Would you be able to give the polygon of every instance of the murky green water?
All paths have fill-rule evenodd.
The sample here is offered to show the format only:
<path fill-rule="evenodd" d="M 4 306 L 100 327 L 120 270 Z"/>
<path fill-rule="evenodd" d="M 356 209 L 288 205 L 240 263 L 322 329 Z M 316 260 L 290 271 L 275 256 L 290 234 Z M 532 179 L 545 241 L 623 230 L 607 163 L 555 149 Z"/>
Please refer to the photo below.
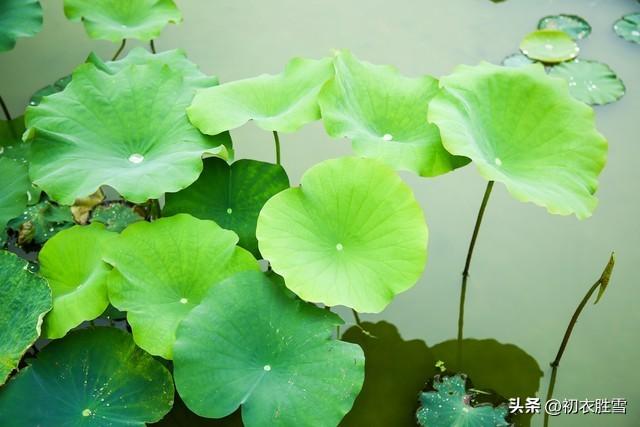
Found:
<path fill-rule="evenodd" d="M 616 250 L 618 261 L 609 290 L 601 304 L 586 307 L 561 364 L 555 396 L 559 398 L 627 398 L 629 415 L 570 415 L 551 420 L 555 426 L 637 426 L 640 421 L 640 302 L 639 263 L 640 168 L 636 164 L 640 156 L 640 46 L 618 39 L 610 27 L 624 13 L 640 11 L 640 4 L 634 0 L 512 0 L 496 5 L 487 0 L 398 0 L 394 2 L 377 0 L 230 0 L 224 1 L 180 0 L 185 22 L 166 30 L 156 44 L 160 50 L 182 47 L 206 71 L 228 81 L 267 72 L 278 73 L 291 56 L 321 57 L 337 47 L 346 47 L 370 62 L 395 64 L 407 75 L 444 75 L 459 63 L 475 64 L 481 60 L 497 62 L 517 49 L 520 39 L 534 28 L 540 16 L 562 12 L 580 14 L 593 25 L 593 34 L 581 43 L 581 57 L 607 62 L 627 84 L 627 96 L 617 104 L 596 109 L 599 128 L 610 140 L 609 162 L 601 178 L 600 205 L 592 218 L 581 222 L 574 218 L 548 215 L 544 209 L 515 201 L 499 183 L 494 188 L 476 250 L 467 297 L 465 336 L 515 344 L 534 357 L 546 374 L 539 387 L 544 396 L 552 361 L 567 323 L 580 298 L 599 275 L 611 250 Z M 366 320 L 384 319 L 396 325 L 406 339 L 419 338 L 432 345 L 455 337 L 460 273 L 485 183 L 472 166 L 433 180 L 402 174 L 415 190 L 425 210 L 430 228 L 430 260 L 422 279 L 414 289 L 401 295 L 380 316 L 364 316 Z M 33 91 L 68 73 L 93 50 L 108 58 L 117 48 L 106 42 L 89 42 L 81 26 L 64 20 L 61 0 L 43 0 L 46 12 L 44 31 L 34 39 L 19 41 L 17 49 L 0 57 L 0 91 L 15 115 L 19 115 Z M 314 163 L 351 152 L 348 142 L 329 140 L 318 122 L 293 135 L 283 135 L 283 162 L 294 182 Z M 272 136 L 248 125 L 233 134 L 238 156 L 273 160 Z M 350 313 L 343 311 L 344 318 L 351 320 Z M 538 416 L 533 425 L 542 425 Z"/>

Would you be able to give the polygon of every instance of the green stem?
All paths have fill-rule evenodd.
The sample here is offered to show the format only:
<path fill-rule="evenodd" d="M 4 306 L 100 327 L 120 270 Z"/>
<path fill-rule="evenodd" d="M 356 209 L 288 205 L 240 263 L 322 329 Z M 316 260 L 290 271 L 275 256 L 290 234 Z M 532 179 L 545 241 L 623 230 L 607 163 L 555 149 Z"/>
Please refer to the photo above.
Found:
<path fill-rule="evenodd" d="M 361 326 L 361 321 L 358 312 L 356 310 L 352 309 L 352 311 L 355 321 L 358 326 Z"/>
<path fill-rule="evenodd" d="M 150 39 L 150 48 L 152 53 L 155 54 L 157 53 L 156 50 L 153 38 L 151 41 Z"/>
<path fill-rule="evenodd" d="M 122 52 L 126 44 L 126 39 L 123 39 L 121 44 L 119 48 L 116 52 L 112 58 L 112 61 L 115 61 Z"/>
<path fill-rule="evenodd" d="M 277 165 L 281 165 L 280 143 L 279 136 L 277 132 L 278 131 L 273 131 L 274 141 L 275 141 L 276 159 L 276 163 Z"/>
<path fill-rule="evenodd" d="M 458 369 L 461 369 L 462 361 L 462 347 L 464 320 L 464 311 L 466 295 L 467 282 L 469 275 L 469 271 L 474 249 L 487 204 L 493 187 L 494 181 L 489 181 L 487 184 L 478 214 L 468 250 L 462 277 L 461 291 L 459 305 L 458 329 L 457 340 L 457 363 Z"/>
<path fill-rule="evenodd" d="M 552 397 L 556 382 L 558 365 L 552 368 L 552 372 L 551 376 L 548 390 L 546 398 L 546 401 L 549 401 Z M 543 426 L 548 427 L 549 419 L 549 413 L 545 410 Z"/>
<path fill-rule="evenodd" d="M 3 111 L 5 117 L 7 121 L 12 121 L 12 118 L 7 106 L 1 96 L 0 97 L 0 105 Z"/>
<path fill-rule="evenodd" d="M 160 204 L 158 199 L 152 199 L 151 201 L 151 205 L 149 209 L 149 219 L 151 220 L 155 220 L 159 218 L 160 218 L 161 214 Z"/>

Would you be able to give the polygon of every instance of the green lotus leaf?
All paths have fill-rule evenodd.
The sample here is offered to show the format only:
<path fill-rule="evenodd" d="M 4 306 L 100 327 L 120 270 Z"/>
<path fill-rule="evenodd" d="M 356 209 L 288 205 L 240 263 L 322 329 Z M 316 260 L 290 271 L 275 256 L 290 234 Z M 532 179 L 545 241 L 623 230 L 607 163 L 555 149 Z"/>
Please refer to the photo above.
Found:
<path fill-rule="evenodd" d="M 557 15 L 552 15 L 542 18 L 538 23 L 538 29 L 560 30 L 568 34 L 572 39 L 577 40 L 588 37 L 592 29 L 589 23 L 579 16 L 570 14 L 561 14 Z"/>
<path fill-rule="evenodd" d="M 9 228 L 19 233 L 18 240 L 18 245 L 23 245 L 33 243 L 41 245 L 62 230 L 66 229 L 74 225 L 73 218 L 69 206 L 60 206 L 44 198 L 43 200 L 32 206 L 27 207 L 21 215 L 11 220 L 8 225 Z"/>
<path fill-rule="evenodd" d="M 472 401 L 475 396 L 475 392 L 466 390 L 466 377 L 459 375 L 449 377 L 436 377 L 433 385 L 434 391 L 422 393 L 420 400 L 422 405 L 416 414 L 420 426 L 429 427 L 505 427 L 510 425 L 505 418 L 509 412 L 506 406 L 493 407 L 489 404 L 472 405 Z"/>
<path fill-rule="evenodd" d="M 16 43 L 16 39 L 22 37 L 30 37 L 35 35 L 42 29 L 43 19 L 42 8 L 38 0 L 3 0 L 0 4 L 0 52 L 7 51 L 13 49 Z"/>
<path fill-rule="evenodd" d="M 126 228 L 117 238 L 113 239 L 105 250 L 105 260 L 114 267 L 108 278 L 109 299 L 116 308 L 127 312 L 127 319 L 131 326 L 135 342 L 149 353 L 171 359 L 176 328 L 182 319 L 201 302 L 207 291 L 220 281 L 239 271 L 259 269 L 257 262 L 249 252 L 236 246 L 238 239 L 236 233 L 220 228 L 215 222 L 196 219 L 185 213 L 151 222 L 137 222 Z"/>
<path fill-rule="evenodd" d="M 418 407 L 417 397 L 424 386 L 425 380 L 435 374 L 435 361 L 431 352 L 424 342 L 419 340 L 404 341 L 394 325 L 382 321 L 377 323 L 362 322 L 361 327 L 353 326 L 342 335 L 342 340 L 360 345 L 364 351 L 366 361 L 365 368 L 365 379 L 362 391 L 358 396 L 352 409 L 341 422 L 342 427 L 382 426 L 407 427 L 415 427 L 415 414 Z"/>
<path fill-rule="evenodd" d="M 520 45 L 520 49 L 525 55 L 534 60 L 552 64 L 567 61 L 576 58 L 579 52 L 579 48 L 570 35 L 563 31 L 546 29 L 532 32 L 523 39 Z"/>
<path fill-rule="evenodd" d="M 326 131 L 333 138 L 347 137 L 352 141 L 353 150 L 360 155 L 384 161 L 393 168 L 412 171 L 422 176 L 437 176 L 468 163 L 468 159 L 451 156 L 443 147 L 437 127 L 425 121 L 428 103 L 438 91 L 438 81 L 432 77 L 408 78 L 401 75 L 398 70 L 390 66 L 379 66 L 360 61 L 347 51 L 341 51 L 334 57 L 335 77 L 329 80 L 320 93 L 319 102 Z"/>
<path fill-rule="evenodd" d="M 426 261 L 428 232 L 423 213 L 411 190 L 393 170 L 377 160 L 347 157 L 325 161 L 308 170 L 302 178 L 300 187 L 286 190 L 272 197 L 264 206 L 259 216 L 256 234 L 261 254 L 269 261 L 274 271 L 284 277 L 287 287 L 306 301 L 323 303 L 329 306 L 344 305 L 361 312 L 381 312 L 391 301 L 395 295 L 412 287 L 422 274 Z"/>
<path fill-rule="evenodd" d="M 622 38 L 628 41 L 640 44 L 640 13 L 632 13 L 624 16 L 614 24 L 614 30 L 617 35 Z"/>
<path fill-rule="evenodd" d="M 64 0 L 64 11 L 67 18 L 72 21 L 82 21 L 88 35 L 93 39 L 101 39 L 118 42 L 124 39 L 135 39 L 147 41 L 158 37 L 165 26 L 170 23 L 178 23 L 182 21 L 182 16 L 173 0 Z"/>
<path fill-rule="evenodd" d="M 7 223 L 13 218 L 21 214 L 27 205 L 28 197 L 28 193 L 31 187 L 28 177 L 27 165 L 9 158 L 4 157 L 0 157 L 0 228 L 4 228 Z"/>
<path fill-rule="evenodd" d="M 234 231 L 239 237 L 239 246 L 251 251 L 256 257 L 260 257 L 255 233 L 258 214 L 268 199 L 283 190 L 289 188 L 289 180 L 285 171 L 281 166 L 253 160 L 240 160 L 230 165 L 220 159 L 213 158 L 205 160 L 204 171 L 195 183 L 180 192 L 167 195 L 163 215 L 168 216 L 180 213 L 188 213 L 199 218 L 213 220 L 222 227 Z"/>
<path fill-rule="evenodd" d="M 23 142 L 21 138 L 25 130 L 24 121 L 24 117 L 21 116 L 10 121 L 0 121 L 0 158 L 10 158 L 27 166 L 31 158 L 31 144 L 27 142 Z M 27 192 L 27 204 L 31 205 L 36 203 L 40 200 L 41 190 L 32 184 Z M 28 170 L 26 166 L 21 172 L 31 182 L 28 176 Z"/>
<path fill-rule="evenodd" d="M 70 83 L 62 92 L 45 97 L 39 105 L 28 107 L 26 117 L 29 136 L 33 141 L 30 175 L 36 185 L 44 189 L 53 199 L 65 204 L 73 204 L 74 200 L 92 194 L 102 185 L 110 185 L 126 199 L 138 203 L 184 188 L 196 180 L 202 169 L 202 154 L 228 155 L 224 144 L 230 145 L 228 134 L 213 137 L 201 135 L 189 122 L 184 110 L 191 100 L 196 88 L 180 71 L 158 63 L 144 65 L 131 65 L 112 75 L 99 70 L 93 64 L 84 64 L 77 68 Z"/>
<path fill-rule="evenodd" d="M 0 391 L 0 424 L 15 427 L 54 426 L 110 426 L 117 427 L 144 426 L 149 422 L 158 421 L 170 410 L 173 402 L 174 390 L 171 375 L 165 367 L 151 356 L 135 346 L 130 334 L 118 329 L 101 327 L 75 331 L 62 340 L 53 341 L 44 348 L 30 366 L 24 369 Z"/>
<path fill-rule="evenodd" d="M 89 226 L 76 226 L 60 232 L 48 241 L 39 253 L 40 274 L 47 279 L 53 293 L 53 310 L 46 315 L 44 323 L 44 331 L 47 338 L 61 338 L 69 331 L 83 322 L 97 318 L 109 305 L 106 280 L 111 267 L 102 261 L 103 249 L 116 234 L 104 231 L 104 226 L 100 224 L 93 224 Z"/>
<path fill-rule="evenodd" d="M 533 64 L 537 62 L 531 59 L 525 55 L 521 53 L 516 53 L 508 56 L 503 59 L 502 64 L 503 66 L 516 68 Z"/>
<path fill-rule="evenodd" d="M 576 98 L 581 101 L 591 105 L 602 105 L 614 102 L 618 100 L 624 96 L 626 90 L 624 84 L 609 66 L 600 62 L 584 60 L 577 60 L 553 66 L 549 73 L 551 76 L 564 78 L 568 83 L 570 93 Z"/>
<path fill-rule="evenodd" d="M 276 278 L 271 279 L 259 272 L 242 272 L 215 286 L 200 305 L 193 310 L 179 326 L 175 345 L 174 376 L 178 392 L 188 407 L 198 415 L 213 418 L 225 417 L 242 405 L 242 417 L 246 427 L 261 426 L 325 425 L 334 427 L 349 410 L 361 388 L 364 377 L 364 355 L 357 345 L 331 339 L 332 332 L 342 321 L 337 315 L 301 301 L 291 295 Z"/>
<path fill-rule="evenodd" d="M 136 208 L 123 203 L 116 202 L 112 202 L 105 205 L 98 205 L 93 211 L 91 215 L 91 222 L 103 223 L 108 231 L 120 232 L 125 229 L 128 225 L 141 221 L 144 219 L 136 210 Z"/>
<path fill-rule="evenodd" d="M 540 64 L 518 68 L 509 68 L 483 63 L 477 66 L 461 66 L 451 75 L 441 80 L 442 92 L 430 103 L 428 119 L 439 126 L 445 147 L 454 154 L 466 156 L 474 161 L 481 175 L 487 179 L 502 182 L 516 199 L 546 207 L 550 213 L 567 215 L 574 213 L 580 219 L 591 215 L 597 203 L 594 194 L 597 188 L 597 179 L 606 162 L 607 142 L 595 129 L 593 110 L 570 95 L 565 81 L 547 76 Z"/>
<path fill-rule="evenodd" d="M 188 109 L 188 115 L 192 123 L 204 133 L 214 135 L 239 127 L 252 119 L 263 130 L 283 132 L 294 132 L 306 124 L 320 118 L 320 112 L 317 103 L 318 92 L 333 72 L 330 58 L 315 60 L 295 58 L 287 64 L 284 73 L 277 75 L 262 75 L 252 78 L 232 82 L 199 91 Z"/>
<path fill-rule="evenodd" d="M 5 251 L 0 251 L 0 385 L 4 384 L 8 376 L 17 366 L 23 355 L 36 340 L 40 336 L 42 319 L 52 306 L 51 290 L 44 279 L 28 271 L 28 263 L 12 253 Z"/>
<path fill-rule="evenodd" d="M 57 80 L 55 82 L 40 89 L 33 94 L 30 100 L 29 105 L 34 106 L 38 105 L 44 97 L 63 91 L 66 87 L 71 82 L 72 76 L 68 75 Z"/>

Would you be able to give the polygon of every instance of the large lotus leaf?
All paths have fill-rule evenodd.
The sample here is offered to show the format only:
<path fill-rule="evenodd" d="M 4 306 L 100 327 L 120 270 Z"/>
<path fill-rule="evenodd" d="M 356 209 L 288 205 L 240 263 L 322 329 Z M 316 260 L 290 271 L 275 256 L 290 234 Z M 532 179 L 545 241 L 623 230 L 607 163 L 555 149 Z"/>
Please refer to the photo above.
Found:
<path fill-rule="evenodd" d="M 435 361 L 432 354 L 426 344 L 419 340 L 404 341 L 395 326 L 383 321 L 374 324 L 366 322 L 348 329 L 342 336 L 342 340 L 360 345 L 364 351 L 366 361 L 365 368 L 365 379 L 363 388 L 357 398 L 351 411 L 345 416 L 340 425 L 344 427 L 389 427 L 415 427 L 415 414 L 418 407 L 418 395 L 424 387 L 425 380 L 435 375 Z"/>
<path fill-rule="evenodd" d="M 105 260 L 114 267 L 108 279 L 109 300 L 117 309 L 127 312 L 127 318 L 132 328 L 134 339 L 138 345 L 150 353 L 171 359 L 176 327 L 188 313 L 201 302 L 207 291 L 220 281 L 239 271 L 259 269 L 257 262 L 249 252 L 236 246 L 238 239 L 236 233 L 220 228 L 214 221 L 200 220 L 185 214 L 181 214 L 151 222 L 138 222 L 131 225 L 109 244 L 105 251 Z"/>
<path fill-rule="evenodd" d="M 2 0 L 0 3 L 0 52 L 11 50 L 15 46 L 17 37 L 30 37 L 38 33 L 42 29 L 43 17 L 42 9 L 39 0 Z"/>
<path fill-rule="evenodd" d="M 183 18 L 173 0 L 64 0 L 64 11 L 67 18 L 73 21 L 82 21 L 89 37 L 96 39 L 104 39 L 114 42 L 118 42 L 124 39 L 136 39 L 148 41 L 157 37 L 165 26 L 170 23 L 179 23 Z"/>
<path fill-rule="evenodd" d="M 183 77 L 182 72 L 158 63 L 145 65 L 131 65 L 112 75 L 99 70 L 91 64 L 84 64 L 77 68 L 69 85 L 62 92 L 45 97 L 39 105 L 28 107 L 26 118 L 30 136 L 33 140 L 30 174 L 35 184 L 41 187 L 54 199 L 66 204 L 72 204 L 76 198 L 85 197 L 93 193 L 103 184 L 114 188 L 126 199 L 138 203 L 184 188 L 196 180 L 202 169 L 202 154 L 215 153 L 225 157 L 229 138 L 227 134 L 216 137 L 204 136 L 189 123 L 184 110 L 193 97 L 195 86 Z"/>
<path fill-rule="evenodd" d="M 606 162 L 607 142 L 595 129 L 593 109 L 570 96 L 566 81 L 547 76 L 542 66 L 538 65 L 516 68 L 509 68 L 483 63 L 477 66 L 461 66 L 451 75 L 441 80 L 442 91 L 430 104 L 428 119 L 439 126 L 445 147 L 451 152 L 471 158 L 486 179 L 504 183 L 511 194 L 519 200 L 533 202 L 556 214 L 575 214 L 579 219 L 590 216 L 598 201 L 594 195 L 598 183 L 597 179 Z"/>
<path fill-rule="evenodd" d="M 49 338 L 61 338 L 70 330 L 85 321 L 97 318 L 109 306 L 106 278 L 111 269 L 109 265 L 102 261 L 103 249 L 116 234 L 107 232 L 102 224 L 93 224 L 89 226 L 78 226 L 62 231 L 49 240 L 39 252 L 40 274 L 48 280 L 53 296 L 53 309 L 45 316 L 44 329 L 45 335 Z"/>
<path fill-rule="evenodd" d="M 313 426 L 320 425 L 335 426 L 349 410 L 362 386 L 364 375 L 364 355 L 357 345 L 331 339 L 332 332 L 342 321 L 337 315 L 301 301 L 290 294 L 278 280 L 269 278 L 260 272 L 244 272 L 231 277 L 211 290 L 200 306 L 196 307 L 179 326 L 175 346 L 174 376 L 178 392 L 188 407 L 201 416 L 216 418 L 226 416 L 242 405 L 242 417 L 246 427 L 263 426 Z"/>
<path fill-rule="evenodd" d="M 468 159 L 451 156 L 443 147 L 437 127 L 425 121 L 428 103 L 438 93 L 438 81 L 432 77 L 408 78 L 401 75 L 395 67 L 379 66 L 360 61 L 347 51 L 337 53 L 334 60 L 335 77 L 328 81 L 320 93 L 319 102 L 326 131 L 331 136 L 336 138 L 345 137 L 350 139 L 355 152 L 360 155 L 382 160 L 394 168 L 412 171 L 422 176 L 436 176 L 468 163 Z"/>
<path fill-rule="evenodd" d="M 256 257 L 260 257 L 255 233 L 258 214 L 268 199 L 279 192 L 289 187 L 289 181 L 286 172 L 281 166 L 253 160 L 240 160 L 230 165 L 222 159 L 213 158 L 205 160 L 204 171 L 195 183 L 180 192 L 167 195 L 163 215 L 168 216 L 179 213 L 188 213 L 199 218 L 213 220 L 222 227 L 233 231 L 239 235 L 239 246 L 251 251 Z"/>
<path fill-rule="evenodd" d="M 92 211 L 91 218 L 92 223 L 96 222 L 104 224 L 109 231 L 120 232 L 126 228 L 130 224 L 141 221 L 145 218 L 138 212 L 136 207 L 128 205 L 124 203 L 115 202 L 111 202 L 105 205 L 99 205 Z"/>
<path fill-rule="evenodd" d="M 74 225 L 73 218 L 69 206 L 61 206 L 49 201 L 46 198 L 32 206 L 27 207 L 21 215 L 13 219 L 9 222 L 8 227 L 13 230 L 18 232 L 18 245 L 24 245 L 34 243 L 40 245 L 44 243 L 59 232 Z"/>
<path fill-rule="evenodd" d="M 420 425 L 426 427 L 507 427 L 511 424 L 504 419 L 508 413 L 506 406 L 493 407 L 487 404 L 473 405 L 474 392 L 466 390 L 466 377 L 459 375 L 449 377 L 437 377 L 433 385 L 434 391 L 426 392 L 421 395 L 420 400 L 422 405 L 417 414 L 417 418 Z"/>
<path fill-rule="evenodd" d="M 617 35 L 622 38 L 629 41 L 640 44 L 640 13 L 632 13 L 624 16 L 614 24 L 614 30 Z"/>
<path fill-rule="evenodd" d="M 25 129 L 24 122 L 24 117 L 20 116 L 10 121 L 0 121 L 0 158 L 9 158 L 28 166 L 21 171 L 27 178 L 31 182 L 28 176 L 28 167 L 31 157 L 31 143 L 21 141 Z M 28 204 L 31 205 L 38 202 L 42 191 L 32 184 L 27 192 Z"/>
<path fill-rule="evenodd" d="M 570 92 L 573 96 L 581 101 L 591 105 L 602 105 L 614 102 L 620 99 L 625 93 L 625 87 L 623 83 L 609 66 L 600 62 L 583 60 L 577 60 L 553 66 L 549 73 L 551 76 L 564 78 L 568 83 Z"/>
<path fill-rule="evenodd" d="M 21 162 L 5 157 L 0 157 L 0 228 L 4 229 L 5 225 L 13 218 L 21 214 L 27 206 L 29 192 L 31 187 L 28 175 L 27 166 Z"/>
<path fill-rule="evenodd" d="M 119 427 L 144 426 L 149 422 L 159 421 L 171 408 L 174 396 L 174 389 L 170 373 L 162 364 L 136 346 L 128 333 L 119 329 L 99 327 L 76 331 L 61 340 L 53 341 L 44 348 L 30 366 L 24 369 L 0 391 L 0 425 L 16 427 L 51 426 L 106 426 Z"/>
<path fill-rule="evenodd" d="M 51 292 L 45 280 L 28 271 L 28 263 L 12 253 L 5 251 L 0 251 L 0 385 L 4 383 L 12 370 L 16 368 L 22 356 L 40 335 L 42 320 L 45 314 L 51 309 L 52 303 Z"/>
<path fill-rule="evenodd" d="M 320 112 L 317 103 L 318 93 L 321 87 L 333 73 L 331 59 L 314 60 L 299 58 L 295 58 L 287 64 L 284 73 L 277 75 L 262 75 L 248 79 L 236 81 L 199 91 L 188 109 L 188 115 L 193 124 L 206 134 L 215 135 L 221 132 L 237 128 L 252 119 L 261 128 L 269 131 L 294 132 L 304 125 L 320 118 Z"/>
<path fill-rule="evenodd" d="M 557 63 L 573 59 L 579 54 L 579 48 L 570 35 L 563 31 L 559 30 L 549 30 L 548 29 L 535 31 L 527 35 L 522 41 L 520 45 L 520 50 L 527 56 L 532 59 L 546 63 Z"/>
<path fill-rule="evenodd" d="M 591 32 L 592 28 L 588 22 L 579 16 L 568 14 L 561 14 L 559 15 L 553 15 L 542 18 L 538 23 L 538 29 L 547 29 L 560 30 L 565 32 L 575 40 L 586 38 Z"/>
<path fill-rule="evenodd" d="M 329 306 L 344 305 L 361 312 L 381 312 L 395 296 L 413 286 L 421 275 L 426 262 L 428 233 L 424 215 L 411 190 L 392 169 L 377 160 L 347 157 L 325 161 L 308 170 L 302 178 L 300 187 L 286 190 L 274 196 L 265 204 L 258 219 L 257 234 L 260 250 L 265 259 L 269 260 L 274 271 L 284 277 L 287 287 L 306 301 L 323 303 Z"/>

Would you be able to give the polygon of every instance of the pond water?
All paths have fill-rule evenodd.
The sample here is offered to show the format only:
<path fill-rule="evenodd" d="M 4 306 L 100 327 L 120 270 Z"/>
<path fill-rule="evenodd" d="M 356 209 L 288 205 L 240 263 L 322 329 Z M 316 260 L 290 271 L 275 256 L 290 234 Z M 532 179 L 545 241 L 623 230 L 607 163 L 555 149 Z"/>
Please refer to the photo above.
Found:
<path fill-rule="evenodd" d="M 430 74 L 436 76 L 447 74 L 458 64 L 475 64 L 482 60 L 496 62 L 516 51 L 521 38 L 535 28 L 538 19 L 548 14 L 571 13 L 584 17 L 593 26 L 592 36 L 580 42 L 581 58 L 599 60 L 610 65 L 626 83 L 627 95 L 617 104 L 597 108 L 598 128 L 609 140 L 609 160 L 600 182 L 600 204 L 593 217 L 586 220 L 550 215 L 542 208 L 514 200 L 499 183 L 494 188 L 474 256 L 467 295 L 465 335 L 471 338 L 491 338 L 518 346 L 537 360 L 545 375 L 541 381 L 539 395 L 545 395 L 552 361 L 573 310 L 602 270 L 612 249 L 616 251 L 617 263 L 609 289 L 599 305 L 588 304 L 575 330 L 560 367 L 555 394 L 557 398 L 627 398 L 629 415 L 570 415 L 552 419 L 552 426 L 637 426 L 640 422 L 640 287 L 638 271 L 640 259 L 640 169 L 636 164 L 640 156 L 640 46 L 618 39 L 610 27 L 621 15 L 640 10 L 640 4 L 634 0 L 511 0 L 496 4 L 488 0 L 394 0 L 278 0 L 266 1 L 244 0 L 211 1 L 179 0 L 185 23 L 168 28 L 155 44 L 159 50 L 182 48 L 205 72 L 218 75 L 223 82 L 266 73 L 277 73 L 292 56 L 322 57 L 335 48 L 348 48 L 365 61 L 394 64 L 407 75 Z M 365 321 L 385 320 L 395 325 L 405 339 L 424 339 L 430 346 L 456 337 L 460 275 L 477 211 L 486 183 L 471 165 L 433 180 L 402 174 L 414 189 L 425 211 L 430 229 L 429 262 L 421 281 L 411 290 L 401 295 L 380 315 L 362 317 Z M 0 57 L 0 90 L 14 115 L 19 115 L 34 91 L 69 73 L 92 49 L 107 59 L 118 46 L 88 40 L 81 26 L 64 20 L 61 0 L 45 0 L 45 29 L 37 38 L 21 40 L 15 50 Z M 304 171 L 320 160 L 350 154 L 349 142 L 329 139 L 318 122 L 293 135 L 282 135 L 283 162 L 293 182 L 297 182 Z M 250 124 L 233 133 L 238 158 L 248 157 L 274 161 L 272 136 Z M 351 323 L 351 313 L 339 311 Z M 531 425 L 543 425 L 539 415 Z"/>

